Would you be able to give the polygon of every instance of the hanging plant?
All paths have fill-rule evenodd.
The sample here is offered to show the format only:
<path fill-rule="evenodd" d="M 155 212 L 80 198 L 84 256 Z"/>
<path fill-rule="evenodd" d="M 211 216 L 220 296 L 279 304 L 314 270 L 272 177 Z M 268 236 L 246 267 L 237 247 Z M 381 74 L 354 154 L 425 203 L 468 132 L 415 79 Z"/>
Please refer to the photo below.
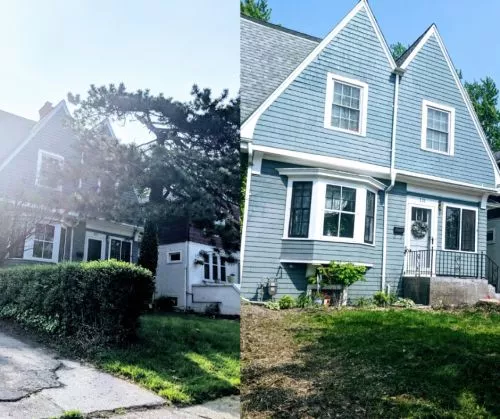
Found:
<path fill-rule="evenodd" d="M 428 231 L 428 224 L 422 221 L 414 221 L 411 228 L 411 232 L 414 238 L 421 239 L 425 237 Z"/>

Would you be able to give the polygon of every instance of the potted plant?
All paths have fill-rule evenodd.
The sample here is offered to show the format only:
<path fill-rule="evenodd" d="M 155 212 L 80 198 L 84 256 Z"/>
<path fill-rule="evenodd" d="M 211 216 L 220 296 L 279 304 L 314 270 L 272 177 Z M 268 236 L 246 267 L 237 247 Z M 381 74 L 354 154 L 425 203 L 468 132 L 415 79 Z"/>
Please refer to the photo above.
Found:
<path fill-rule="evenodd" d="M 365 281 L 366 266 L 358 266 L 351 263 L 339 263 L 332 260 L 327 266 L 318 266 L 316 272 L 320 279 L 321 285 L 339 285 L 341 288 L 341 295 L 338 301 L 338 305 L 342 306 L 347 304 L 347 291 L 349 286 L 358 281 Z"/>

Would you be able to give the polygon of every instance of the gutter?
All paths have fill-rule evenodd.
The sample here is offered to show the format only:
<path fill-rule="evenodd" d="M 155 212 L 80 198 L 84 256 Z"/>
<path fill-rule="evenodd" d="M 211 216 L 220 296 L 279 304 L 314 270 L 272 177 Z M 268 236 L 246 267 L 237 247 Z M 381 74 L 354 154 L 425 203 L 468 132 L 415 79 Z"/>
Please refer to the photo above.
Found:
<path fill-rule="evenodd" d="M 394 188 L 396 180 L 395 160 L 396 154 L 396 137 L 397 119 L 400 79 L 403 74 L 403 70 L 399 69 L 394 70 L 395 78 L 394 105 L 392 127 L 391 149 L 390 184 L 384 191 L 384 218 L 383 225 L 384 223 L 382 263 L 381 286 L 381 291 L 385 291 L 386 287 L 386 273 L 387 254 L 388 216 L 389 192 Z"/>

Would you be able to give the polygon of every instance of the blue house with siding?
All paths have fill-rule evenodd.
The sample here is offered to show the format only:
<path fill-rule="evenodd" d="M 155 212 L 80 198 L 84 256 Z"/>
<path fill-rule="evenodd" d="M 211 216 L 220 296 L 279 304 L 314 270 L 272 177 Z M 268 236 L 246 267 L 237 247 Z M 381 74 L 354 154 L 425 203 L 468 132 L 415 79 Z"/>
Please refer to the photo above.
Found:
<path fill-rule="evenodd" d="M 114 259 L 130 262 L 137 262 L 142 231 L 142 227 L 108 220 L 98 216 L 89 219 L 67 210 L 63 205 L 65 201 L 74 191 L 74 185 L 63 185 L 61 180 L 53 175 L 53 169 L 75 161 L 85 164 L 83 156 L 78 153 L 78 138 L 67 123 L 71 116 L 64 100 L 55 106 L 48 102 L 39 110 L 40 117 L 38 121 L 28 119 L 0 110 L 0 204 L 10 203 L 18 208 L 17 215 L 17 223 L 23 226 L 23 234 L 19 233 L 15 235 L 15 243 L 7 247 L 8 253 L 0 265 L 7 266 L 26 264 L 48 264 L 70 261 L 76 262 L 109 259 Z M 94 179 L 92 183 L 80 180 L 79 188 L 89 188 L 97 194 L 100 193 L 100 179 Z M 35 203 L 40 202 L 38 198 L 44 198 L 44 202 L 50 201 L 53 206 L 50 210 L 38 211 Z M 114 135 L 108 123 L 104 127 L 109 135 Z"/>
<path fill-rule="evenodd" d="M 277 281 L 277 296 L 302 294 L 307 288 L 307 278 L 316 268 L 333 260 L 367 266 L 366 281 L 353 284 L 348 291 L 351 300 L 382 290 L 412 296 L 424 294 L 423 303 L 447 303 L 442 281 L 471 289 L 465 300 L 482 298 L 498 291 L 498 266 L 486 256 L 487 198 L 499 192 L 500 173 L 481 126 L 435 25 L 431 25 L 400 58 L 394 59 L 367 2 L 361 0 L 323 40 L 275 25 L 241 16 L 241 125 L 242 150 L 248 157 L 248 166 L 241 250 L 241 291 L 245 297 L 254 300 L 266 297 L 266 284 Z"/>

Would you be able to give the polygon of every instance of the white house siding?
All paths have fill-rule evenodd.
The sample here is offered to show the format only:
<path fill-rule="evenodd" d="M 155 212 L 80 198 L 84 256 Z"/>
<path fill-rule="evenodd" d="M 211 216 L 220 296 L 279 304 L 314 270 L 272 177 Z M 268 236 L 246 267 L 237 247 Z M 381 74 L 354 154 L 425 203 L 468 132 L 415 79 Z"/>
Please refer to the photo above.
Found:
<path fill-rule="evenodd" d="M 211 280 L 205 281 L 204 276 L 204 266 L 199 264 L 195 264 L 195 259 L 199 259 L 200 250 L 212 254 L 214 248 L 208 245 L 192 242 L 180 242 L 159 246 L 159 253 L 156 282 L 156 297 L 163 296 L 173 297 L 177 298 L 177 305 L 179 309 L 187 307 L 197 310 L 196 303 L 192 304 L 193 285 L 214 284 Z M 236 283 L 238 281 L 238 264 L 226 264 L 226 276 L 234 275 Z M 181 262 L 169 262 L 169 253 L 181 252 Z M 215 291 L 215 288 L 210 287 L 214 293 L 213 303 L 219 301 L 215 297 L 219 298 L 221 293 Z M 235 298 L 226 296 L 235 294 L 230 292 L 221 291 L 224 298 Z M 234 306 L 236 303 L 225 300 L 225 304 Z M 218 265 L 219 279 L 220 277 L 220 258 Z M 239 294 L 237 297 L 237 304 L 239 305 Z M 203 298 L 208 298 L 205 292 Z M 186 295 L 188 296 L 186 305 Z M 212 272 L 212 264 L 210 268 Z"/>

